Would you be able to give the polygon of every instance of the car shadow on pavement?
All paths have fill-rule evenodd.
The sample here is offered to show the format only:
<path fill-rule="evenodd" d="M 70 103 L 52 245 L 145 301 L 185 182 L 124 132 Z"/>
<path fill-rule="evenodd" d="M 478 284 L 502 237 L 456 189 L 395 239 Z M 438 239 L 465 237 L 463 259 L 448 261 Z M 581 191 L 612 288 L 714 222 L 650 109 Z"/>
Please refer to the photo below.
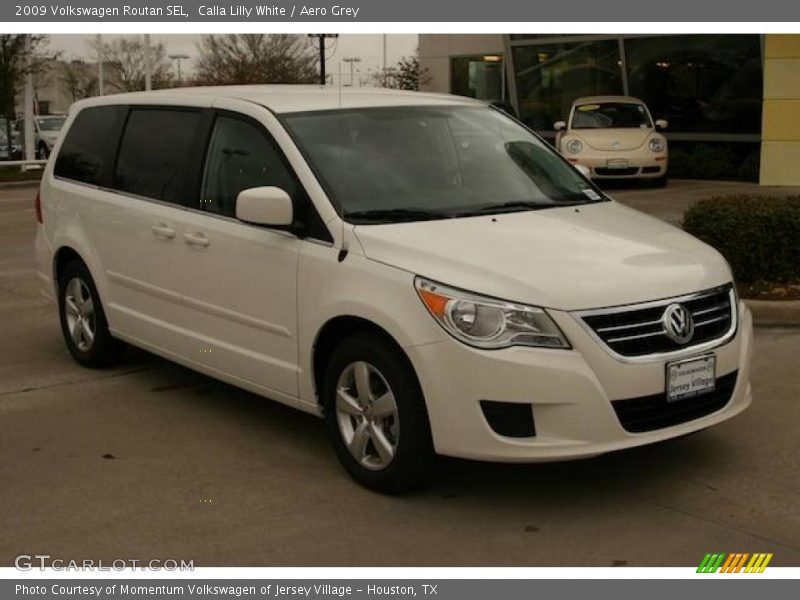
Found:
<path fill-rule="evenodd" d="M 597 503 L 604 497 L 634 493 L 648 495 L 651 488 L 680 486 L 689 479 L 700 479 L 734 459 L 735 448 L 713 428 L 676 439 L 587 459 L 548 463 L 511 464 L 482 462 L 442 457 L 438 459 L 435 482 L 432 487 L 407 496 L 405 501 L 429 498 L 450 499 L 466 495 L 476 500 L 489 496 L 495 504 L 503 497 L 508 504 L 523 501 L 530 506 L 569 502 L 571 498 L 582 500 L 590 495 Z M 301 456 L 304 462 L 311 462 L 328 477 L 348 478 L 336 460 L 321 419 L 256 395 L 174 364 L 155 358 L 160 367 L 145 374 L 148 378 L 158 373 L 157 380 L 148 391 L 163 400 L 175 395 L 174 401 L 183 403 L 188 414 L 228 429 L 227 435 L 236 436 L 248 445 L 248 457 L 255 464 L 266 459 L 265 469 L 280 455 L 291 461 Z M 137 357 L 131 356 L 136 364 L 143 362 Z"/>

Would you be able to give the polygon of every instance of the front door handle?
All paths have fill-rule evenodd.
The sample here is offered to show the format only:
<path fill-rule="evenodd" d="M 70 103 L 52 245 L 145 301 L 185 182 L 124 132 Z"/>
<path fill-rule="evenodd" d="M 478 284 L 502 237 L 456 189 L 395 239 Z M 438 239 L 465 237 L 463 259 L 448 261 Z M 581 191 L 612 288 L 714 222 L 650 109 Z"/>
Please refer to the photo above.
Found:
<path fill-rule="evenodd" d="M 188 233 L 183 236 L 186 243 L 193 246 L 206 247 L 210 245 L 210 240 L 202 233 Z"/>
<path fill-rule="evenodd" d="M 155 236 L 164 239 L 173 239 L 176 234 L 174 229 L 169 226 L 165 223 L 161 223 L 154 226 L 151 229 Z"/>

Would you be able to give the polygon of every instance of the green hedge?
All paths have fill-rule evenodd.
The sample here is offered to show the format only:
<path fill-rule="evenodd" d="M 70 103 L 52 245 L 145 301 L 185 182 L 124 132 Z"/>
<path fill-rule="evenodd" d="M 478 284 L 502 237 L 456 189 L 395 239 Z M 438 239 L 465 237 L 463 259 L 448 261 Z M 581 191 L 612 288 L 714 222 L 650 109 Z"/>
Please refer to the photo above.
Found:
<path fill-rule="evenodd" d="M 684 215 L 683 229 L 718 249 L 731 264 L 737 281 L 742 284 L 752 284 L 761 282 L 780 283 L 794 283 L 800 281 L 800 196 L 788 197 L 761 197 L 745 195 L 738 195 L 705 199 L 692 206 Z"/>

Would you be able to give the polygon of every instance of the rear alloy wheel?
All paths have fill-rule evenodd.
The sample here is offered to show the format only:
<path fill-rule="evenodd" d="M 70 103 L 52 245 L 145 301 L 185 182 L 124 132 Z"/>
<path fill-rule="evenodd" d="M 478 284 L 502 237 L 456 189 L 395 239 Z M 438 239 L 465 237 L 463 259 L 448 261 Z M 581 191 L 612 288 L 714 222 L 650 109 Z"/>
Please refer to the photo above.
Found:
<path fill-rule="evenodd" d="M 90 273 L 83 263 L 76 261 L 67 265 L 59 277 L 59 309 L 62 332 L 66 344 L 73 357 L 84 366 L 95 368 L 109 366 L 119 361 L 127 345 L 111 336 L 103 308 Z"/>
<path fill-rule="evenodd" d="M 385 336 L 369 332 L 361 332 L 345 338 L 333 352 L 327 366 L 321 391 L 327 431 L 339 459 L 352 478 L 366 487 L 384 493 L 404 493 L 428 484 L 434 472 L 435 457 L 424 398 L 414 370 L 402 351 Z"/>
<path fill-rule="evenodd" d="M 67 328 L 73 344 L 82 352 L 88 352 L 94 343 L 96 327 L 96 315 L 91 294 L 85 282 L 80 277 L 73 277 L 67 284 L 64 298 Z"/>

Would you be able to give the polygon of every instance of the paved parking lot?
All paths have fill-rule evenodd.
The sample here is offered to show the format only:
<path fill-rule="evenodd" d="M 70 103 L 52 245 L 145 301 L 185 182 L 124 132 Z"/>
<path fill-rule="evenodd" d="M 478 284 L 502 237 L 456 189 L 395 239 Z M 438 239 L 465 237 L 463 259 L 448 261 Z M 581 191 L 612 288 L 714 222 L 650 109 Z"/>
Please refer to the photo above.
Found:
<path fill-rule="evenodd" d="M 495 465 L 446 460 L 440 485 L 416 495 L 398 498 L 379 496 L 361 489 L 344 476 L 326 442 L 321 421 L 215 381 L 142 352 L 131 352 L 122 368 L 99 372 L 79 368 L 61 343 L 54 308 L 41 298 L 32 270 L 33 188 L 0 189 L 0 505 L 0 565 L 10 565 L 15 555 L 41 553 L 64 558 L 185 558 L 201 566 L 341 565 L 641 565 L 673 566 L 697 564 L 707 551 L 775 552 L 774 565 L 800 565 L 800 329 L 758 329 L 753 381 L 756 400 L 752 408 L 734 420 L 693 436 L 655 446 L 579 462 L 544 465 Z M 641 207 L 650 203 L 664 214 L 675 210 L 651 189 L 613 191 L 618 198 Z M 678 194 L 683 182 L 670 186 Z"/>

